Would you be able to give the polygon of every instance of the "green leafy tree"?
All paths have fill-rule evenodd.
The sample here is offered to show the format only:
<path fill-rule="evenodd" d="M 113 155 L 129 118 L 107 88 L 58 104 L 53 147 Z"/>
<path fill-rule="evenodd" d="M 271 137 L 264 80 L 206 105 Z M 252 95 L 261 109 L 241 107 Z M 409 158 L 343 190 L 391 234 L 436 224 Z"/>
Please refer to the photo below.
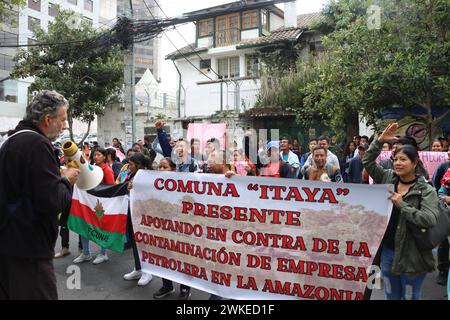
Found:
<path fill-rule="evenodd" d="M 438 125 L 450 112 L 450 108 L 439 117 L 433 118 L 432 111 L 434 107 L 448 106 L 450 93 L 448 73 L 449 69 L 449 41 L 448 26 L 450 22 L 449 13 L 449 2 L 445 0 L 417 0 L 377 1 L 381 14 L 379 27 L 371 28 L 368 23 L 370 18 L 367 10 L 375 1 L 359 1 L 362 10 L 353 10 L 356 2 L 352 0 L 342 0 L 333 4 L 334 8 L 328 12 L 339 12 L 335 17 L 334 32 L 324 39 L 324 44 L 331 58 L 323 65 L 318 80 L 308 85 L 306 92 L 305 105 L 310 108 L 325 111 L 333 127 L 341 132 L 349 125 L 349 120 L 359 114 L 378 129 L 380 112 L 387 107 L 395 104 L 403 106 L 409 112 L 415 107 L 421 107 L 425 113 L 419 117 L 427 122 L 430 142 L 432 138 L 432 128 Z"/>
<path fill-rule="evenodd" d="M 432 140 L 432 128 L 437 126 L 450 112 L 449 106 L 449 48 L 450 2 L 446 0 L 381 0 L 377 1 L 363 0 L 331 0 L 323 12 L 324 17 L 312 27 L 329 35 L 322 38 L 326 51 L 319 60 L 313 63 L 299 61 L 296 71 L 272 81 L 280 85 L 271 94 L 260 98 L 260 105 L 276 103 L 285 107 L 289 106 L 296 112 L 298 122 L 302 125 L 309 125 L 315 118 L 331 126 L 341 139 L 354 133 L 357 129 L 358 117 L 362 116 L 368 124 L 379 130 L 381 111 L 393 105 L 400 105 L 410 112 L 415 108 L 421 108 L 424 114 L 416 116 L 421 118 L 428 124 L 429 140 Z M 444 114 L 433 118 L 433 109 L 437 107 L 445 107 Z M 370 22 L 379 13 L 377 25 Z"/>
<path fill-rule="evenodd" d="M 68 112 L 69 129 L 72 140 L 73 136 L 72 127 L 73 119 L 78 119 L 87 123 L 89 128 L 96 115 L 103 114 L 106 105 L 117 97 L 123 82 L 123 55 L 119 48 L 113 46 L 108 50 L 101 50 L 95 47 L 87 47 L 86 43 L 98 36 L 98 31 L 84 21 L 80 21 L 72 11 L 61 11 L 53 23 L 49 23 L 47 32 L 39 28 L 34 30 L 34 36 L 37 43 L 42 45 L 30 47 L 26 50 L 21 50 L 15 58 L 18 62 L 14 68 L 11 76 L 17 78 L 34 77 L 34 81 L 30 87 L 31 91 L 46 89 L 56 90 L 68 99 L 70 106 Z M 83 141 L 89 132 L 88 129 Z"/>
<path fill-rule="evenodd" d="M 155 116 L 156 119 L 159 120 L 163 120 L 167 119 L 167 115 L 163 113 L 157 113 Z"/>

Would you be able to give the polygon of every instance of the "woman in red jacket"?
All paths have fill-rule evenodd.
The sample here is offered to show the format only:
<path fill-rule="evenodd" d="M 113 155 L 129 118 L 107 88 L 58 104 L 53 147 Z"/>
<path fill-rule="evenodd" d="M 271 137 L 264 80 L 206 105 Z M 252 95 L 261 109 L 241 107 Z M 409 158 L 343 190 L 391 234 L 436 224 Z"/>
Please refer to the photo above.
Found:
<path fill-rule="evenodd" d="M 106 150 L 102 148 L 99 148 L 94 151 L 93 157 L 95 162 L 95 165 L 100 167 L 103 171 L 103 179 L 100 184 L 110 185 L 115 184 L 114 175 L 112 168 L 106 163 Z M 89 249 L 89 241 L 85 236 L 81 236 L 83 251 L 77 258 L 72 261 L 75 263 L 81 263 L 92 259 Z M 99 264 L 109 260 L 105 248 L 101 248 L 100 254 L 94 259 L 93 264 Z"/>
<path fill-rule="evenodd" d="M 114 177 L 114 173 L 112 169 L 108 164 L 106 161 L 107 157 L 107 154 L 106 150 L 102 148 L 97 148 L 99 149 L 96 149 L 93 155 L 94 161 L 95 161 L 95 165 L 100 167 L 103 171 L 103 179 L 101 183 L 102 184 L 110 185 L 115 183 Z"/>

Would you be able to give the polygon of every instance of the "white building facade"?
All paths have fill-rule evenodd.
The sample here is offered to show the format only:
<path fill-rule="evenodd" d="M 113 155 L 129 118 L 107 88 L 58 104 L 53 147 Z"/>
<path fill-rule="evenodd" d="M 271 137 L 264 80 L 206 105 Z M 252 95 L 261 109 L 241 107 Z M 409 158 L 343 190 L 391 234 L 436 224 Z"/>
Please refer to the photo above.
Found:
<path fill-rule="evenodd" d="M 172 60 L 178 70 L 178 81 L 177 94 L 179 98 L 180 117 L 190 117 L 209 116 L 221 111 L 229 111 L 244 112 L 254 106 L 261 86 L 260 79 L 261 62 L 258 56 L 258 49 L 269 46 L 275 47 L 279 44 L 290 43 L 294 45 L 301 40 L 306 42 L 315 41 L 320 42 L 320 36 L 313 34 L 308 34 L 307 29 L 311 22 L 320 17 L 319 13 L 296 16 L 296 2 L 285 3 L 284 11 L 273 5 L 264 8 L 236 10 L 236 2 L 184 14 L 186 15 L 210 14 L 211 18 L 203 19 L 196 22 L 196 42 L 167 55 L 166 59 Z M 306 56 L 311 52 L 308 44 L 300 54 Z M 229 13 L 224 13 L 223 9 L 229 9 Z M 220 12 L 215 16 L 214 11 Z M 247 3 L 257 2 L 256 0 Z"/>
<path fill-rule="evenodd" d="M 9 79 L 9 75 L 14 65 L 13 59 L 18 50 L 17 46 L 29 44 L 33 43 L 33 34 L 32 30 L 34 26 L 39 26 L 46 30 L 49 24 L 58 13 L 58 7 L 65 10 L 69 9 L 78 13 L 82 19 L 91 23 L 95 28 L 99 28 L 99 19 L 101 13 L 100 2 L 104 2 L 106 7 L 110 7 L 106 4 L 112 0 L 28 0 L 26 6 L 20 10 L 17 7 L 6 20 L 0 32 L 0 41 L 4 44 L 12 46 L 8 48 L 4 47 L 0 48 L 0 132 L 4 132 L 15 127 L 19 121 L 23 118 L 28 101 L 28 88 L 34 79 L 31 78 L 16 80 Z M 76 124 L 74 128 L 82 128 L 83 124 Z M 7 22 L 13 17 L 16 23 L 9 23 Z"/>

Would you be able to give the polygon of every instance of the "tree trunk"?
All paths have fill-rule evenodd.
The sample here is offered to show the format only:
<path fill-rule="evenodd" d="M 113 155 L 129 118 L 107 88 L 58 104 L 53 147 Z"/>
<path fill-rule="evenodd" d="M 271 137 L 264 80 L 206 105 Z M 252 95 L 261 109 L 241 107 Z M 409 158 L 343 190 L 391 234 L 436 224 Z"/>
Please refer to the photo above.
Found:
<path fill-rule="evenodd" d="M 354 136 L 360 135 L 359 134 L 359 117 L 358 113 L 354 112 L 351 112 L 346 118 L 346 141 L 352 141 Z"/>
<path fill-rule="evenodd" d="M 427 120 L 428 140 L 428 148 L 431 150 L 433 139 L 433 125 L 432 127 L 433 122 L 432 109 L 430 94 L 428 92 L 427 95 L 427 101 L 425 105 L 427 110 Z"/>
<path fill-rule="evenodd" d="M 91 121 L 88 122 L 88 127 L 87 131 L 83 137 L 80 143 L 82 145 L 84 141 L 89 134 L 90 131 Z"/>
<path fill-rule="evenodd" d="M 69 132 L 70 136 L 70 140 L 73 141 L 73 120 L 72 115 L 70 107 L 67 112 L 68 116 Z"/>

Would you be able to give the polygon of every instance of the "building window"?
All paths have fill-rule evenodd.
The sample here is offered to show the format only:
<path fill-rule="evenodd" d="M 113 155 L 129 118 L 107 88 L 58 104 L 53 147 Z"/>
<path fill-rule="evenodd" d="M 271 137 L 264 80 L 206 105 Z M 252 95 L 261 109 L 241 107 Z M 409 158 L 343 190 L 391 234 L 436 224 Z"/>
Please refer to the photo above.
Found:
<path fill-rule="evenodd" d="M 224 78 L 228 78 L 228 58 L 223 58 L 225 59 L 218 59 L 218 71 L 219 77 Z"/>
<path fill-rule="evenodd" d="M 18 35 L 16 34 L 4 31 L 0 31 L 0 45 L 12 45 L 10 46 L 18 45 Z"/>
<path fill-rule="evenodd" d="M 50 3 L 49 2 L 48 11 L 48 15 L 52 17 L 56 17 L 58 13 L 58 6 L 56 4 Z"/>
<path fill-rule="evenodd" d="M 153 49 L 143 48 L 142 48 L 135 46 L 135 53 L 140 55 L 153 56 Z"/>
<path fill-rule="evenodd" d="M 84 9 L 88 11 L 93 12 L 93 1 L 91 0 L 84 0 Z"/>
<path fill-rule="evenodd" d="M 211 67 L 211 59 L 204 59 L 200 60 L 200 69 L 210 69 Z"/>
<path fill-rule="evenodd" d="M 263 30 L 265 30 L 270 31 L 269 24 L 269 20 L 268 15 L 269 15 L 267 10 L 262 10 L 261 13 L 261 26 Z"/>
<path fill-rule="evenodd" d="M 0 69 L 2 70 L 11 71 L 14 65 L 13 56 L 6 55 L 2 54 L 0 54 Z"/>
<path fill-rule="evenodd" d="M 219 76 L 226 79 L 229 78 L 235 78 L 239 77 L 240 74 L 239 57 L 232 57 L 228 58 L 218 59 L 218 70 Z"/>
<path fill-rule="evenodd" d="M 136 64 L 148 66 L 152 64 L 154 62 L 152 61 L 154 60 L 143 57 L 135 57 L 135 62 Z M 145 73 L 145 68 L 144 71 Z"/>
<path fill-rule="evenodd" d="M 213 19 L 205 19 L 207 20 L 202 20 L 198 22 L 199 36 L 200 37 L 211 36 L 213 33 Z"/>
<path fill-rule="evenodd" d="M 257 55 L 246 55 L 246 76 L 251 77 L 258 77 L 260 76 L 259 71 L 260 73 L 260 66 L 259 59 Z"/>
<path fill-rule="evenodd" d="M 248 29 L 258 28 L 258 10 L 254 10 L 252 11 L 248 11 L 243 13 L 242 18 L 242 28 L 243 30 Z"/>
<path fill-rule="evenodd" d="M 224 16 L 218 17 L 216 20 L 216 35 L 215 39 L 216 43 L 216 47 L 227 46 L 235 44 L 240 40 L 240 31 L 239 14 L 232 14 Z"/>
<path fill-rule="evenodd" d="M 67 0 L 68 3 L 75 5 L 77 5 L 77 0 Z"/>
<path fill-rule="evenodd" d="M 13 80 L 8 80 L 0 82 L 0 101 L 17 103 L 18 99 L 18 85 L 17 81 Z"/>
<path fill-rule="evenodd" d="M 36 11 L 41 11 L 41 0 L 28 0 L 28 8 L 32 9 Z"/>
<path fill-rule="evenodd" d="M 28 30 L 33 31 L 34 28 L 36 28 L 40 27 L 40 19 L 35 18 L 30 16 L 28 16 Z"/>
<path fill-rule="evenodd" d="M 87 17 L 83 16 L 82 20 L 88 24 L 88 25 L 92 26 L 93 24 L 93 20 Z"/>

